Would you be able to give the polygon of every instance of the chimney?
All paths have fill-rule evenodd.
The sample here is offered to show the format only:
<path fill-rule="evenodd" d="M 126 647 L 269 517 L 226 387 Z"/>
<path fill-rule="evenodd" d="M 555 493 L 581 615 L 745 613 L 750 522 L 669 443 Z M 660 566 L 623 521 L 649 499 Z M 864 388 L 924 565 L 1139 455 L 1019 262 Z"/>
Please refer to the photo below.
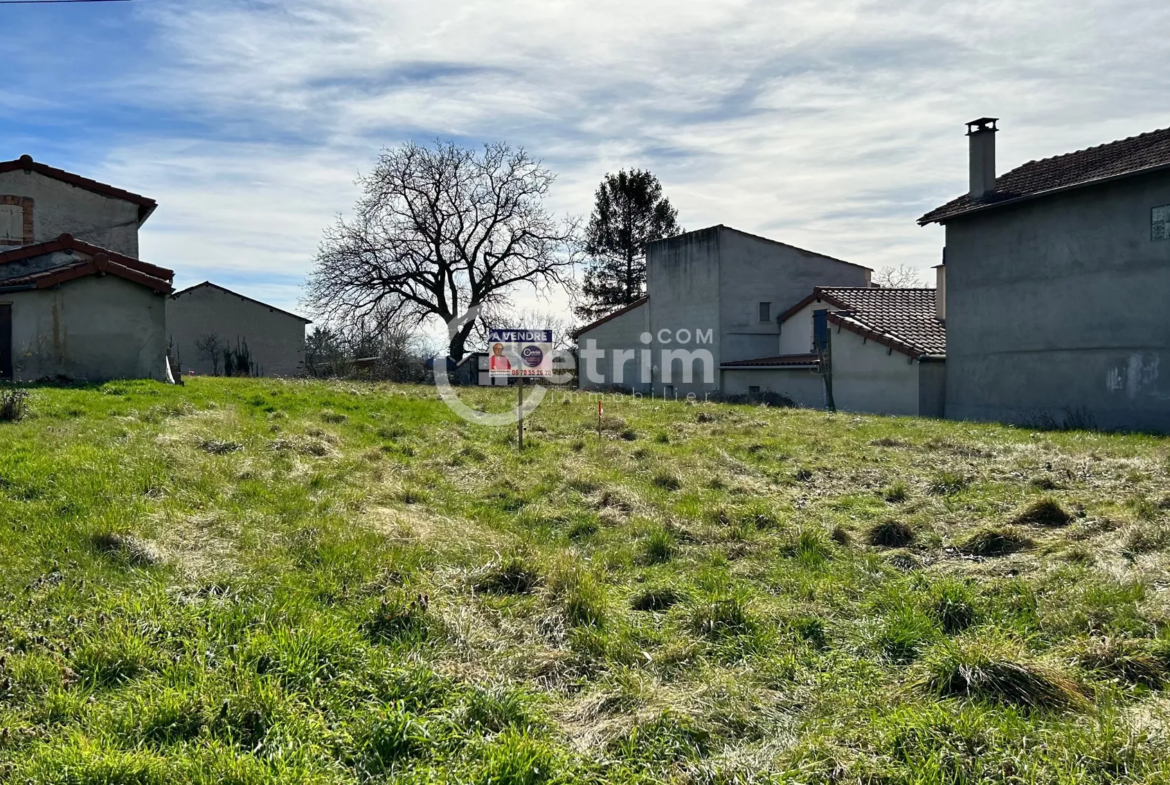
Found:
<path fill-rule="evenodd" d="M 983 118 L 967 123 L 970 154 L 970 186 L 969 197 L 973 200 L 979 200 L 995 190 L 996 171 L 995 158 L 995 138 L 997 118 Z"/>

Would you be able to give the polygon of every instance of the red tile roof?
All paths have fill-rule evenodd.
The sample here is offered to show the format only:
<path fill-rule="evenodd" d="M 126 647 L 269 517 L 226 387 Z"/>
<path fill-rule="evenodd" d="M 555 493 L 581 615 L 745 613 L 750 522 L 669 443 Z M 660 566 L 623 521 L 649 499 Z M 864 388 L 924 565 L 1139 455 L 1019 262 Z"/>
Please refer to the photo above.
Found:
<path fill-rule="evenodd" d="M 0 162 L 0 173 L 20 170 L 37 172 L 42 175 L 97 194 L 130 202 L 139 205 L 139 224 L 143 223 L 157 207 L 157 202 L 153 199 L 34 161 L 31 156 L 26 155 L 12 161 Z"/>
<path fill-rule="evenodd" d="M 787 355 L 747 360 L 732 361 L 721 363 L 721 368 L 788 368 L 815 367 L 819 364 L 816 354 L 799 354 L 797 355 Z"/>
<path fill-rule="evenodd" d="M 153 278 L 163 279 L 168 282 L 173 281 L 174 272 L 168 269 L 159 267 L 77 239 L 68 234 L 62 234 L 57 239 L 23 247 L 0 253 L 0 281 L 4 277 L 3 264 L 67 250 L 82 253 L 92 257 L 102 253 L 112 261 L 122 266 L 139 271 Z"/>
<path fill-rule="evenodd" d="M 911 357 L 927 355 L 946 356 L 946 327 L 936 316 L 935 290 L 922 288 L 908 289 L 845 287 L 817 287 L 808 300 L 822 300 L 839 309 L 828 316 L 830 322 Z"/>
<path fill-rule="evenodd" d="M 90 259 L 10 279 L 0 280 L 0 288 L 27 286 L 31 288 L 42 289 L 51 288 L 82 277 L 109 274 L 142 285 L 162 294 L 169 294 L 174 290 L 170 282 L 144 273 L 111 260 L 104 252 Z"/>
<path fill-rule="evenodd" d="M 1170 166 L 1170 127 L 1067 154 L 1027 163 L 997 178 L 995 189 L 980 200 L 973 200 L 965 194 L 927 213 L 917 221 L 922 225 L 933 222 L 943 222 L 966 213 L 1023 199 Z"/>
<path fill-rule="evenodd" d="M 649 295 L 642 297 L 627 305 L 622 307 L 607 315 L 597 320 L 577 329 L 569 335 L 575 339 L 585 332 L 595 328 L 604 323 L 635 309 L 640 306 L 646 304 L 649 299 Z"/>

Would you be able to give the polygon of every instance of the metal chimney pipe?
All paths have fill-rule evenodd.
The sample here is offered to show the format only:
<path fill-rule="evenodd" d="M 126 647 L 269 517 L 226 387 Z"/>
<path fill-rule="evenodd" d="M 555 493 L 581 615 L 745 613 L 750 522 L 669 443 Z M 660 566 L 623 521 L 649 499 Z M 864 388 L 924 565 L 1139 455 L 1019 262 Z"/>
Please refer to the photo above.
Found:
<path fill-rule="evenodd" d="M 969 197 L 973 200 L 980 200 L 995 190 L 996 176 L 995 147 L 995 135 L 998 130 L 996 126 L 998 118 L 981 118 L 967 123 L 970 154 L 970 184 Z"/>

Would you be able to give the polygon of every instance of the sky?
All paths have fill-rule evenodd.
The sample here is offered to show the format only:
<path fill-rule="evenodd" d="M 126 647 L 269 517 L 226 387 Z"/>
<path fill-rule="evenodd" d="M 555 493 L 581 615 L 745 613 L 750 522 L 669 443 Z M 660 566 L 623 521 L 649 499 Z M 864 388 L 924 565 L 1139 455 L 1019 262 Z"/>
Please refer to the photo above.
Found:
<path fill-rule="evenodd" d="M 939 226 L 917 227 L 917 217 L 967 190 L 966 121 L 985 116 L 1000 117 L 999 172 L 1026 162 L 1170 126 L 1165 74 L 1170 71 L 1170 5 L 1141 0 L 930 2 L 922 0 L 493 0 L 139 0 L 51 5 L 6 5 L 0 0 L 0 51 L 7 53 L 0 88 L 0 161 L 23 155 L 155 198 L 161 204 L 140 233 L 143 259 L 175 270 L 177 288 L 208 280 L 290 310 L 305 312 L 300 291 L 324 229 L 350 210 L 359 193 L 353 180 L 371 169 L 381 148 L 446 138 L 468 145 L 501 140 L 524 147 L 559 175 L 548 204 L 557 213 L 587 217 L 598 181 L 618 168 L 648 168 L 658 176 L 687 230 L 722 224 L 872 267 L 911 265 L 930 281 L 945 238 Z M 559 310 L 561 300 L 523 305 Z"/>

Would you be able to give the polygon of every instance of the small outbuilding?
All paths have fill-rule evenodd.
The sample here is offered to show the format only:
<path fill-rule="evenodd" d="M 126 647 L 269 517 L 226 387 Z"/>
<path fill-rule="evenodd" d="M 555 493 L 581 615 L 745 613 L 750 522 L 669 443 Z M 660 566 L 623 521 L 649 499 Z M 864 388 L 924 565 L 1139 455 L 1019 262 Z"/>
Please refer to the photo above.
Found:
<path fill-rule="evenodd" d="M 306 326 L 312 322 L 308 319 L 229 290 L 210 282 L 205 282 L 176 293 L 167 301 L 167 326 L 173 358 L 178 358 L 184 370 L 192 370 L 201 375 L 218 375 L 229 371 L 229 362 L 242 375 L 294 377 L 305 374 Z"/>
<path fill-rule="evenodd" d="M 79 240 L 65 233 L 55 240 L 25 246 L 0 254 L 0 380 L 62 379 L 97 382 L 121 378 L 166 379 L 165 299 L 172 291 L 173 272 Z"/>

